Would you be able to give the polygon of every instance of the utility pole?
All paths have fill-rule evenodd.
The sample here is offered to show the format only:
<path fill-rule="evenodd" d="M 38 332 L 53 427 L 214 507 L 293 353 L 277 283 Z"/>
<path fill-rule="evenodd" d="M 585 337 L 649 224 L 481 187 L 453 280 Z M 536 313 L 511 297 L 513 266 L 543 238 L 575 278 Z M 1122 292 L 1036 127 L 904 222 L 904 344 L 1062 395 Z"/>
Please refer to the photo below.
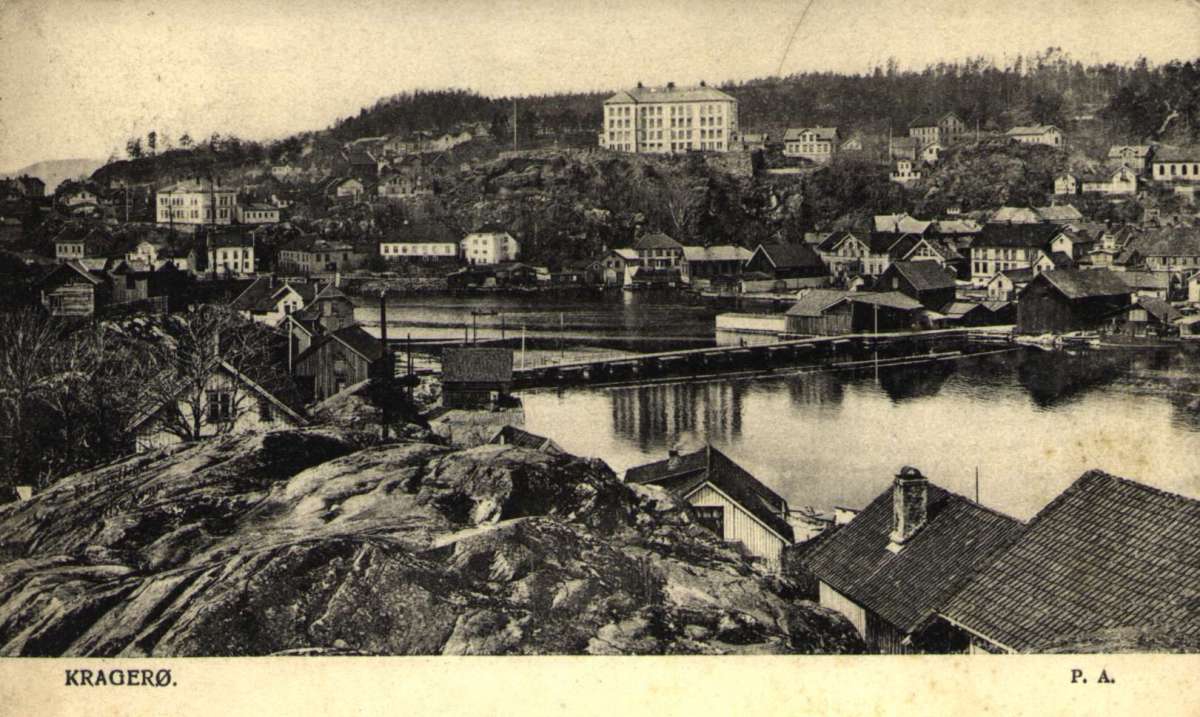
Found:
<path fill-rule="evenodd" d="M 522 327 L 521 340 L 521 353 L 520 368 L 524 370 L 526 363 L 526 327 L 523 323 Z"/>
<path fill-rule="evenodd" d="M 380 378 L 383 390 L 383 399 L 381 403 L 381 418 L 380 435 L 385 441 L 388 437 L 388 421 L 389 417 L 388 406 L 391 399 L 391 390 L 393 386 L 394 372 L 387 340 L 387 324 L 386 301 L 387 288 L 382 288 L 380 292 L 380 343 L 382 351 L 382 374 Z"/>
<path fill-rule="evenodd" d="M 514 96 L 513 103 L 513 150 L 517 150 L 517 102 Z"/>

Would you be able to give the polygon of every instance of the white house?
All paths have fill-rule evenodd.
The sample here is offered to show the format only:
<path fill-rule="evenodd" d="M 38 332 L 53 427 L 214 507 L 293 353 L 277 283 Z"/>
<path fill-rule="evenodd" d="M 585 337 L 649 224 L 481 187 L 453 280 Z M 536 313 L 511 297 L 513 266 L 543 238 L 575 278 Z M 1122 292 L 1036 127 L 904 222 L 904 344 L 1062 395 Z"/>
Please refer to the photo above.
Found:
<path fill-rule="evenodd" d="M 238 195 L 234 188 L 221 186 L 220 180 L 211 180 L 206 178 L 180 182 L 158 190 L 156 201 L 156 219 L 158 224 L 177 225 L 187 228 L 208 224 L 227 225 L 234 221 Z"/>
<path fill-rule="evenodd" d="M 1063 173 L 1055 177 L 1054 182 L 1054 193 L 1060 195 L 1073 195 L 1078 193 L 1079 189 L 1079 181 L 1076 176 L 1070 173 Z"/>
<path fill-rule="evenodd" d="M 136 450 L 142 451 L 183 442 L 183 438 L 170 430 L 171 425 L 183 424 L 193 427 L 194 416 L 198 413 L 200 417 L 200 437 L 231 433 L 258 432 L 305 425 L 306 419 L 271 393 L 225 361 L 219 361 L 214 364 L 201 394 L 192 395 L 188 386 L 181 384 L 176 399 L 156 406 L 151 406 L 132 421 L 128 430 L 134 436 Z M 193 403 L 196 395 L 202 395 L 202 405 L 197 406 Z"/>
<path fill-rule="evenodd" d="M 668 154 L 695 150 L 724 152 L 739 147 L 738 102 L 734 97 L 702 83 L 697 87 L 678 87 L 672 82 L 663 87 L 644 87 L 640 82 L 636 88 L 618 92 L 603 102 L 604 123 L 599 138 L 601 147 L 609 150 L 640 153 Z"/>
<path fill-rule="evenodd" d="M 710 445 L 696 452 L 682 455 L 672 449 L 667 459 L 629 469 L 625 476 L 625 483 L 657 486 L 673 493 L 692 506 L 700 524 L 727 542 L 740 544 L 751 554 L 763 560 L 769 570 L 776 573 L 781 569 L 783 549 L 794 542 L 794 532 L 788 520 L 789 511 L 786 500 Z"/>
<path fill-rule="evenodd" d="M 308 283 L 277 282 L 273 276 L 263 276 L 257 278 L 240 294 L 230 303 L 230 308 L 249 319 L 272 326 L 279 326 L 287 316 L 299 311 L 314 299 L 316 285 Z"/>
<path fill-rule="evenodd" d="M 208 254 L 208 270 L 211 274 L 226 276 L 235 276 L 251 274 L 255 273 L 255 252 L 254 241 L 252 237 L 239 234 L 225 234 L 212 237 L 209 242 Z"/>
<path fill-rule="evenodd" d="M 1005 134 L 1011 139 L 1018 142 L 1029 144 L 1040 144 L 1055 147 L 1062 147 L 1064 143 L 1062 133 L 1057 127 L 1050 125 L 1036 125 L 1032 126 L 1015 126 Z"/>
<path fill-rule="evenodd" d="M 1081 180 L 1081 191 L 1085 194 L 1125 195 L 1134 195 L 1137 191 L 1137 176 L 1135 171 L 1124 165 L 1115 169 L 1107 170 L 1083 176 Z"/>
<path fill-rule="evenodd" d="M 789 128 L 785 133 L 783 155 L 789 157 L 805 158 L 818 163 L 826 163 L 830 161 L 838 148 L 839 140 L 838 131 L 836 127 Z"/>
<path fill-rule="evenodd" d="M 281 216 L 279 207 L 269 204 L 255 203 L 236 207 L 236 217 L 238 222 L 242 224 L 275 224 L 280 222 Z"/>
<path fill-rule="evenodd" d="M 462 256 L 471 264 L 496 264 L 504 262 L 517 260 L 519 253 L 519 243 L 509 232 L 495 225 L 486 225 L 466 235 L 460 242 Z"/>
<path fill-rule="evenodd" d="M 1188 297 L 1188 301 L 1193 304 L 1200 304 L 1200 271 L 1198 271 L 1189 278 L 1187 283 Z"/>
<path fill-rule="evenodd" d="M 1151 163 L 1151 175 L 1154 180 L 1160 182 L 1200 182 L 1200 148 L 1194 147 L 1164 147 L 1157 148 Z"/>
<path fill-rule="evenodd" d="M 906 185 L 921 179 L 921 173 L 918 162 L 907 159 L 895 160 L 893 172 L 890 175 L 891 181 Z"/>

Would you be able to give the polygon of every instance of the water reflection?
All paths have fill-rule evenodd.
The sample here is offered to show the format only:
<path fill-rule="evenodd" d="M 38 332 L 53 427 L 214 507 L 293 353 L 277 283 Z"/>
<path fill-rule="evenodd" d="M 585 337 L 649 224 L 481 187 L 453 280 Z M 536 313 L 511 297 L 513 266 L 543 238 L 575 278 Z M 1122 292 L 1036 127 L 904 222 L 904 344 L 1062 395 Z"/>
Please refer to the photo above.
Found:
<path fill-rule="evenodd" d="M 652 451 L 662 446 L 670 436 L 674 441 L 692 435 L 702 436 L 713 441 L 726 441 L 734 439 L 741 435 L 742 402 L 746 387 L 743 382 L 710 382 L 706 383 L 674 383 L 609 390 L 614 433 L 634 441 L 642 451 Z"/>

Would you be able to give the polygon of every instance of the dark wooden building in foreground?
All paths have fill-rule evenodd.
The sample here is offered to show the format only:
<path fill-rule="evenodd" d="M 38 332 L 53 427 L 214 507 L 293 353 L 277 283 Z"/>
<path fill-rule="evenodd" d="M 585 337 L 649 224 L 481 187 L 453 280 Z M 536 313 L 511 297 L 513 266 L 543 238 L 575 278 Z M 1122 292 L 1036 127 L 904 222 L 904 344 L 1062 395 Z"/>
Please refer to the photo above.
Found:
<path fill-rule="evenodd" d="M 312 382 L 313 400 L 321 401 L 348 387 L 381 375 L 391 367 L 390 357 L 386 356 L 379 340 L 357 325 L 351 325 L 316 338 L 310 347 L 296 358 L 294 368 L 297 377 L 309 377 Z"/>
<path fill-rule="evenodd" d="M 1131 302 L 1132 289 L 1114 273 L 1106 269 L 1087 270 L 1055 270 L 1045 271 L 1032 280 L 1018 297 L 1017 332 L 1025 334 L 1065 333 L 1098 329 L 1126 310 Z"/>
<path fill-rule="evenodd" d="M 511 392 L 513 381 L 513 352 L 509 349 L 468 347 L 464 348 L 445 348 L 442 359 L 442 402 L 444 407 L 459 409 L 486 409 L 495 407 L 503 403 Z"/>

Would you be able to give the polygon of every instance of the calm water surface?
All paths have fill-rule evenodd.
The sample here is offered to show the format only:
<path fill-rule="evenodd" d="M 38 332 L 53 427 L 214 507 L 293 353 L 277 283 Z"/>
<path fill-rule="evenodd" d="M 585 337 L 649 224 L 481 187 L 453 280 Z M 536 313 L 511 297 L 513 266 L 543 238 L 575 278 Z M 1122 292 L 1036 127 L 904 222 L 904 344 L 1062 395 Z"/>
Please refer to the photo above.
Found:
<path fill-rule="evenodd" d="M 694 449 L 709 441 L 784 495 L 794 507 L 861 507 L 883 490 L 902 465 L 916 465 L 935 483 L 972 497 L 979 468 L 982 503 L 1022 519 L 1028 519 L 1085 471 L 1094 467 L 1192 497 L 1200 497 L 1200 360 L 1181 354 L 1108 354 L 1077 359 L 1030 349 L 943 363 L 855 373 L 825 373 L 603 389 L 575 389 L 524 393 L 528 430 L 555 438 L 569 452 L 602 458 L 616 471 L 664 457 L 668 448 Z"/>

